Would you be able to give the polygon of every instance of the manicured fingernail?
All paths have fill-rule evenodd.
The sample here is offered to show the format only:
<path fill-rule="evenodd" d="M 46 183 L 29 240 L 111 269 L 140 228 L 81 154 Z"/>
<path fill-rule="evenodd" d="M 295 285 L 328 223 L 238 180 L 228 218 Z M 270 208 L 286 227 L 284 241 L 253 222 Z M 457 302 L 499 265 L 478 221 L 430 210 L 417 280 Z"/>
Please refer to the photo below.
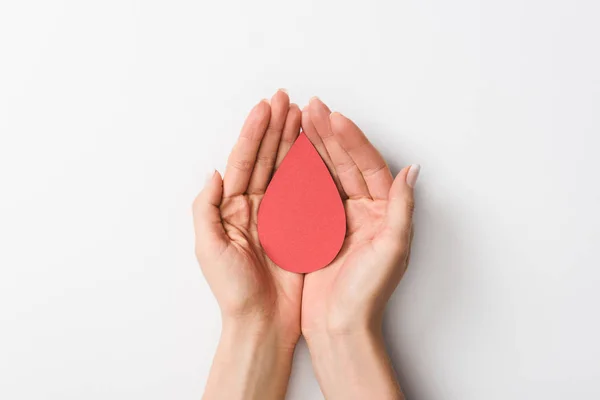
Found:
<path fill-rule="evenodd" d="M 213 169 L 208 173 L 206 174 L 205 179 L 204 185 L 206 186 L 211 181 L 213 177 L 217 170 Z"/>
<path fill-rule="evenodd" d="M 412 188 L 414 188 L 417 182 L 419 175 L 421 166 L 417 164 L 412 164 L 414 165 L 411 165 L 407 175 L 406 181 L 408 185 Z"/>

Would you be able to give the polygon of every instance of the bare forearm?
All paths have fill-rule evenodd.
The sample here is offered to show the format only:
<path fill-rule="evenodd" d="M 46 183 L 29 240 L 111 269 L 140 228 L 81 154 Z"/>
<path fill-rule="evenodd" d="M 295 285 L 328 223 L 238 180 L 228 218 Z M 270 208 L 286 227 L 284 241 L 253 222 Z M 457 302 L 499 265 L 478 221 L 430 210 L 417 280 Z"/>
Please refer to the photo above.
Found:
<path fill-rule="evenodd" d="M 381 334 L 375 331 L 366 330 L 362 332 L 346 333 L 334 335 L 325 333 L 311 336 L 307 341 L 311 355 L 313 365 L 323 393 L 328 400 L 345 399 L 343 400 L 374 398 L 384 400 L 400 400 L 404 399 L 387 354 Z"/>
<path fill-rule="evenodd" d="M 283 343 L 277 331 L 267 326 L 251 323 L 229 322 L 224 324 L 222 334 L 208 379 L 203 400 L 223 399 L 242 400 L 263 399 L 267 400 L 284 399 L 290 374 L 293 355 L 293 348 Z"/>

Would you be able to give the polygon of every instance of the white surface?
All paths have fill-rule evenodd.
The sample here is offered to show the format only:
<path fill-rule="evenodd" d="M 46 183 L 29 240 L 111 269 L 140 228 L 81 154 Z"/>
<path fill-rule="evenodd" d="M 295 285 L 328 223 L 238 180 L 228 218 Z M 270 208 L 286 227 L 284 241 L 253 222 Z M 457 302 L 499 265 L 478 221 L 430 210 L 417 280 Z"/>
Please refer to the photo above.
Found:
<path fill-rule="evenodd" d="M 220 332 L 218 308 L 194 260 L 190 204 L 210 167 L 222 169 L 247 111 L 258 100 L 285 86 L 301 107 L 314 94 L 357 121 L 395 169 L 413 162 L 422 163 L 413 261 L 388 310 L 385 328 L 391 354 L 410 400 L 600 399 L 600 254 L 600 189 L 598 184 L 600 135 L 600 58 L 598 49 L 600 5 L 596 0 L 421 1 L 116 1 L 2 1 L 0 14 L 0 399 L 199 399 Z M 298 347 L 288 399 L 321 399 L 304 342 Z"/>

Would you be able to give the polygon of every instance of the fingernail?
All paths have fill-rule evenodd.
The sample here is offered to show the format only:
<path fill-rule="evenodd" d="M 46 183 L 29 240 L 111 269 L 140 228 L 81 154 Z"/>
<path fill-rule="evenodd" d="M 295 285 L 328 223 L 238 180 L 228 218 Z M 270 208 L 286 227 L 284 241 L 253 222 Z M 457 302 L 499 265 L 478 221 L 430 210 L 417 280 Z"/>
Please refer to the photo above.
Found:
<path fill-rule="evenodd" d="M 289 94 L 288 90 L 284 88 L 279 88 L 278 91 L 285 92 L 283 93 Z"/>
<path fill-rule="evenodd" d="M 334 115 L 335 114 L 339 116 L 342 116 L 343 118 L 343 114 L 339 113 L 341 112 L 335 111 L 330 114 L 330 117 L 331 119 Z"/>
<path fill-rule="evenodd" d="M 204 184 L 206 186 L 211 181 L 213 177 L 216 172 L 216 170 L 214 169 L 212 169 L 211 172 L 207 173 L 205 177 L 205 181 Z"/>
<path fill-rule="evenodd" d="M 313 100 L 317 100 L 320 101 L 320 98 L 318 96 L 314 96 L 309 99 L 309 103 L 313 101 Z"/>
<path fill-rule="evenodd" d="M 412 188 L 414 188 L 417 182 L 419 175 L 421 166 L 417 164 L 412 164 L 414 165 L 411 165 L 407 175 L 406 181 L 408 185 Z"/>

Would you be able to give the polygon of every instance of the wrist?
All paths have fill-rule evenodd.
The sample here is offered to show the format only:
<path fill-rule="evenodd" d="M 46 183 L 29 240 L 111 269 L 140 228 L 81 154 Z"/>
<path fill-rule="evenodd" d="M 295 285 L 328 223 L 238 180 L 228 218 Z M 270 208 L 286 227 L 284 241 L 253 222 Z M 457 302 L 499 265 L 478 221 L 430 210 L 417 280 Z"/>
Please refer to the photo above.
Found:
<path fill-rule="evenodd" d="M 381 329 L 370 325 L 365 325 L 361 326 L 355 326 L 350 329 L 327 329 L 310 332 L 304 335 L 308 347 L 312 354 L 314 352 L 316 356 L 332 351 L 349 349 L 356 346 L 360 346 L 361 348 L 377 346 L 384 346 L 384 341 Z"/>
<path fill-rule="evenodd" d="M 258 399 L 263 400 L 280 399 L 284 397 L 290 375 L 295 343 L 289 342 L 287 338 L 282 337 L 278 327 L 264 320 L 249 318 L 224 318 L 221 336 L 203 399 L 208 400 L 225 398 L 251 400 Z"/>
<path fill-rule="evenodd" d="M 281 353 L 293 353 L 296 344 L 299 339 L 299 331 L 297 334 L 284 329 L 281 324 L 275 320 L 252 316 L 241 316 L 233 317 L 223 316 L 222 321 L 221 341 L 226 340 L 235 343 L 245 344 L 248 347 L 268 344 L 270 348 L 276 350 Z"/>
<path fill-rule="evenodd" d="M 349 330 L 325 330 L 311 333 L 306 339 L 315 373 L 325 397 L 329 399 L 356 399 L 371 398 L 396 400 L 404 398 L 397 382 L 393 368 L 387 354 L 381 329 L 376 325 L 367 324 L 360 328 Z"/>
<path fill-rule="evenodd" d="M 302 333 L 307 342 L 314 338 L 321 338 L 325 337 L 336 338 L 342 338 L 351 336 L 356 337 L 373 337 L 381 335 L 382 323 L 382 313 L 365 313 L 355 312 L 354 315 L 342 315 L 331 313 L 327 317 L 310 323 L 303 324 L 302 329 Z"/>

